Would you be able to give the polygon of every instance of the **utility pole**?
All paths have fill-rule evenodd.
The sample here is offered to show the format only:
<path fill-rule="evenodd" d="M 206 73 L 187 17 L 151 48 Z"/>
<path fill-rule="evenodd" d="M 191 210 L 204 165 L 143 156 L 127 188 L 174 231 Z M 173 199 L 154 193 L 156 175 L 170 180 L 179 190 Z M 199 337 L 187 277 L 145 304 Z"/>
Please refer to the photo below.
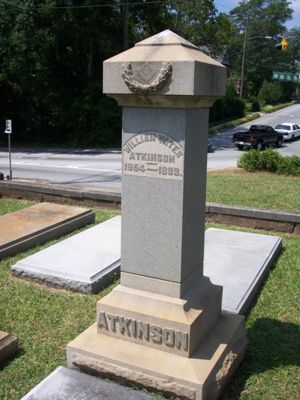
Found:
<path fill-rule="evenodd" d="M 244 78 L 244 77 L 245 57 L 246 53 L 247 35 L 249 19 L 249 12 L 247 12 L 246 25 L 245 24 L 244 40 L 243 44 L 242 61 L 241 72 L 240 91 L 240 98 L 244 97 L 243 96 Z"/>
<path fill-rule="evenodd" d="M 6 177 L 10 180 L 12 180 L 12 174 L 11 157 L 11 143 L 12 125 L 12 120 L 6 120 L 5 126 L 5 130 L 4 133 L 8 135 L 8 144 L 9 162 L 9 176 Z"/>
<path fill-rule="evenodd" d="M 123 50 L 127 50 L 129 46 L 128 35 L 129 16 L 129 0 L 125 0 L 124 9 L 124 16 L 123 35 Z"/>

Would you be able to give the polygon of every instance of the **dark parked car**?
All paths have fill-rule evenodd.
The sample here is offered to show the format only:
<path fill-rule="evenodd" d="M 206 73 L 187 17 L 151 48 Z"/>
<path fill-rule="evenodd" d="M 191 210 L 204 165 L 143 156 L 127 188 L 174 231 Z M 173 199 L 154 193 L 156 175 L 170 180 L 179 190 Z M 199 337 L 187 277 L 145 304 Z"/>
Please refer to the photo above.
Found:
<path fill-rule="evenodd" d="M 283 140 L 283 135 L 280 133 L 275 131 L 271 126 L 265 125 L 251 125 L 249 130 L 245 131 L 238 131 L 233 134 L 232 139 L 236 147 L 240 150 L 250 148 L 254 148 L 260 150 L 262 150 L 264 147 L 271 146 L 281 147 Z"/>
<path fill-rule="evenodd" d="M 2 172 L 0 170 L 0 180 L 4 180 L 4 176 Z"/>

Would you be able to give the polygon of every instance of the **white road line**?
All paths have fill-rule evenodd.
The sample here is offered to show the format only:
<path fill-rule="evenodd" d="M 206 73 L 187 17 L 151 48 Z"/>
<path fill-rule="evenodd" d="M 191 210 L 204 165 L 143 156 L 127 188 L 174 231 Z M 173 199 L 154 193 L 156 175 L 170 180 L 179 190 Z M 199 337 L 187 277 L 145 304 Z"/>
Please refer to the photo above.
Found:
<path fill-rule="evenodd" d="M 121 173 L 121 169 L 110 169 L 92 168 L 84 167 L 69 165 L 48 165 L 36 163 L 16 162 L 12 161 L 12 165 L 33 166 L 40 167 L 55 168 L 66 169 L 64 168 L 73 169 L 78 169 L 90 171 L 105 172 L 114 172 Z"/>

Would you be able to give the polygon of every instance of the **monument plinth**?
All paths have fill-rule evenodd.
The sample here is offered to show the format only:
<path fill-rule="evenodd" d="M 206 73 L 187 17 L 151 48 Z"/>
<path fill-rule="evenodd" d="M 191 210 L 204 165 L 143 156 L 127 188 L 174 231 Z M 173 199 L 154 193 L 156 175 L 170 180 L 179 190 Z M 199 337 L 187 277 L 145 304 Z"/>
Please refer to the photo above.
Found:
<path fill-rule="evenodd" d="M 103 375 L 112 376 L 185 399 L 215 399 L 242 358 L 246 344 L 246 338 L 243 317 L 221 311 L 222 287 L 213 285 L 208 278 L 203 276 L 203 264 L 208 124 L 208 110 L 216 98 L 225 94 L 225 67 L 201 52 L 197 47 L 170 31 L 165 31 L 139 43 L 135 47 L 104 62 L 104 92 L 115 98 L 123 106 L 122 141 L 123 152 L 122 197 L 121 284 L 97 303 L 97 323 L 91 327 L 68 345 L 68 366 Z"/>

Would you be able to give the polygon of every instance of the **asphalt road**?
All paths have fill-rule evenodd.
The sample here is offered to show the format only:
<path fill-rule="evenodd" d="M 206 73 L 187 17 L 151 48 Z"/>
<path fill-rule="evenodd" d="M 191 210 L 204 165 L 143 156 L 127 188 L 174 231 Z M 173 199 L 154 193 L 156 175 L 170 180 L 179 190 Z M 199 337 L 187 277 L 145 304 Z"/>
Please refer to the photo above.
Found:
<path fill-rule="evenodd" d="M 62 151 L 29 149 L 13 149 L 13 135 L 12 137 L 12 165 L 13 179 L 38 180 L 54 183 L 59 183 L 68 186 L 80 185 L 113 187 L 118 189 L 121 185 L 121 151 L 82 151 L 66 150 Z M 249 123 L 240 126 L 231 130 L 211 136 L 209 141 L 212 146 L 212 150 L 208 155 L 208 171 L 236 167 L 238 159 L 243 152 L 236 150 L 233 146 L 231 140 L 232 132 L 240 128 L 247 128 L 253 123 L 261 123 L 273 126 L 283 122 L 294 122 L 300 125 L 300 103 L 268 115 Z M 300 138 L 299 140 L 289 143 L 284 143 L 281 149 L 277 150 L 284 155 L 300 154 Z M 9 174 L 8 163 L 8 153 L 6 149 L 0 149 L 0 169 L 5 176 Z"/>
<path fill-rule="evenodd" d="M 228 168 L 235 168 L 237 165 L 237 160 L 244 152 L 235 149 L 231 141 L 232 133 L 237 130 L 242 128 L 245 129 L 249 128 L 251 124 L 263 124 L 270 125 L 273 127 L 280 123 L 287 122 L 294 122 L 300 126 L 300 104 L 295 104 L 295 105 L 288 107 L 250 122 L 231 129 L 225 132 L 219 133 L 210 138 L 209 141 L 212 146 L 212 152 L 208 154 L 208 170 L 216 170 Z M 284 142 L 281 149 L 276 149 L 281 154 L 286 156 L 295 155 L 300 155 L 300 139 L 293 142 Z"/>

